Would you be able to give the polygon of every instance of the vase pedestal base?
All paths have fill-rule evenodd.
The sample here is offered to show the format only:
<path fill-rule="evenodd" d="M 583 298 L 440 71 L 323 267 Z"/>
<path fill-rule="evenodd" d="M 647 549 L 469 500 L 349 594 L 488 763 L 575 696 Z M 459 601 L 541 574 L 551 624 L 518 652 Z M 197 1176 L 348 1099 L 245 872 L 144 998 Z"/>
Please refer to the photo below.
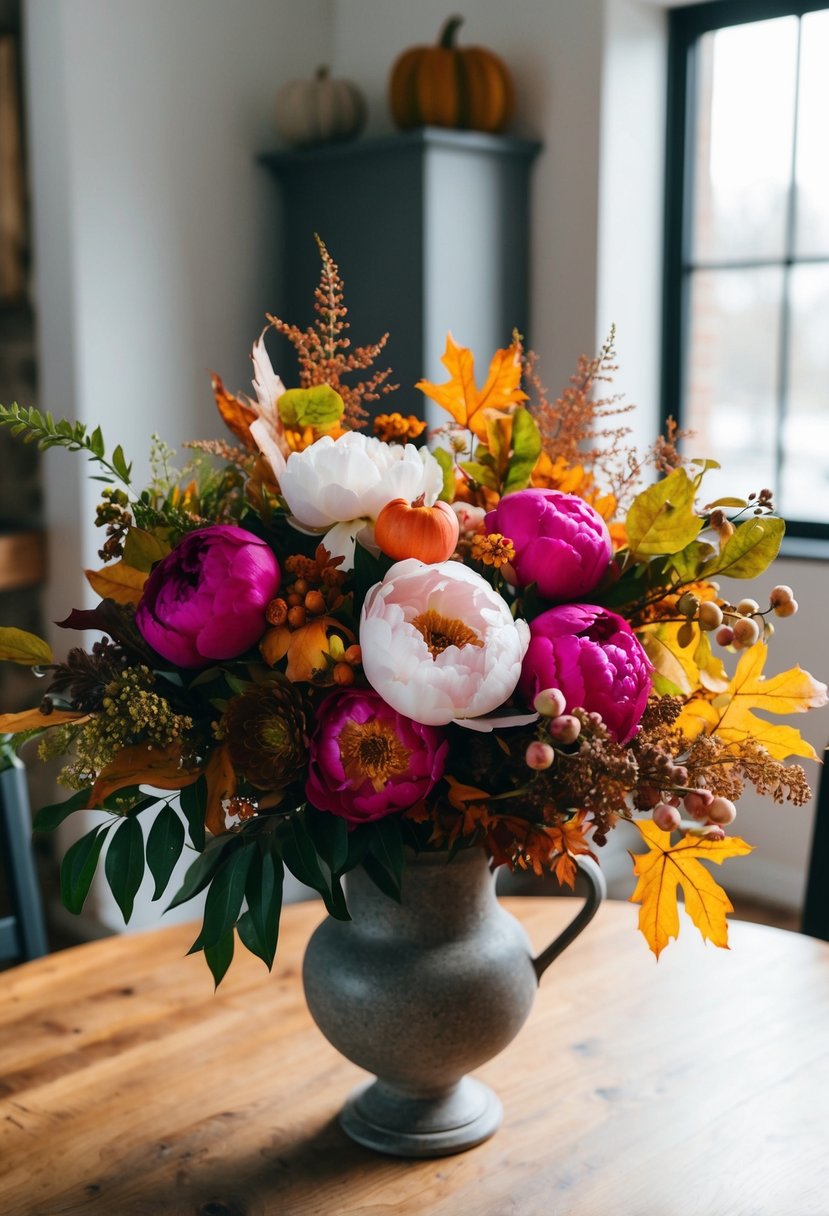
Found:
<path fill-rule="evenodd" d="M 424 1158 L 450 1155 L 472 1148 L 492 1136 L 502 1122 L 502 1107 L 499 1099 L 489 1087 L 471 1077 L 464 1077 L 451 1091 L 438 1097 L 428 1098 L 412 1097 L 379 1080 L 363 1084 L 353 1091 L 340 1114 L 340 1123 L 347 1135 L 359 1144 L 380 1152 L 401 1157 Z"/>

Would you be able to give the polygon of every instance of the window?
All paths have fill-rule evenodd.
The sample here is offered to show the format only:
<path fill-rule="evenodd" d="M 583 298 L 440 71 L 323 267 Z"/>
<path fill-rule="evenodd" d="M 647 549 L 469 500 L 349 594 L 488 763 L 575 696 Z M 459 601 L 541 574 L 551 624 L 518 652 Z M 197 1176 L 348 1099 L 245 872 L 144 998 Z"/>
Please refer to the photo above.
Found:
<path fill-rule="evenodd" d="M 725 467 L 705 478 L 709 497 L 773 488 L 777 510 L 789 521 L 789 535 L 829 538 L 829 7 L 825 4 L 794 4 L 771 0 L 720 0 L 671 12 L 668 136 L 663 387 L 664 407 L 697 433 L 699 450 L 716 457 Z"/>

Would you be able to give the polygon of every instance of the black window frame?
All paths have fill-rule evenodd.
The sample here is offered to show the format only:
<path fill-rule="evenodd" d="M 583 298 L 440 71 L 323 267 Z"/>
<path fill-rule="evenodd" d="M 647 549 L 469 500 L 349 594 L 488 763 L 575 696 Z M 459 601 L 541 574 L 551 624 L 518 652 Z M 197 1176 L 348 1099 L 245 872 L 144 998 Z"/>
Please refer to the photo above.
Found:
<path fill-rule="evenodd" d="M 689 290 L 693 261 L 690 255 L 693 206 L 693 182 L 695 111 L 695 63 L 698 41 L 707 32 L 783 16 L 800 16 L 829 8 L 828 0 L 722 0 L 671 9 L 668 20 L 668 86 L 666 128 L 661 395 L 663 418 L 672 415 L 681 423 L 688 332 Z M 773 260 L 784 267 L 784 289 L 781 310 L 781 362 L 777 392 L 778 419 L 784 419 L 788 394 L 788 347 L 789 273 L 791 267 L 814 259 L 794 257 L 791 245 L 793 228 L 791 199 L 785 256 Z M 787 518 L 787 537 L 829 542 L 829 523 Z M 780 428 L 778 424 L 778 449 L 780 444 Z"/>

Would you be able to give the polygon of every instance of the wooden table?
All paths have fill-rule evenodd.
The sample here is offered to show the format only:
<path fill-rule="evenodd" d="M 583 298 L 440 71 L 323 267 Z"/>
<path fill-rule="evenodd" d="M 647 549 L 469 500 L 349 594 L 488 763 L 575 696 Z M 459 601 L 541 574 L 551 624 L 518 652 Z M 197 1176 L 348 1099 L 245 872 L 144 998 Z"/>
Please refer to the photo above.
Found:
<path fill-rule="evenodd" d="M 188 926 L 91 943 L 0 974 L 0 1210 L 7 1216 L 317 1216 L 827 1216 L 829 1203 L 829 944 L 750 924 L 733 924 L 731 952 L 705 948 L 688 923 L 657 965 L 635 929 L 635 908 L 610 903 L 544 978 L 531 1019 L 508 1050 L 477 1073 L 498 1091 L 505 1106 L 505 1124 L 491 1141 L 462 1155 L 434 1161 L 404 1161 L 375 1155 L 347 1141 L 335 1121 L 338 1107 L 362 1074 L 330 1049 L 308 1018 L 300 986 L 301 952 L 321 909 L 309 903 L 287 908 L 274 974 L 241 950 L 217 996 L 201 957 L 182 958 L 194 934 Z M 506 900 L 540 947 L 573 914 L 570 900 Z"/>

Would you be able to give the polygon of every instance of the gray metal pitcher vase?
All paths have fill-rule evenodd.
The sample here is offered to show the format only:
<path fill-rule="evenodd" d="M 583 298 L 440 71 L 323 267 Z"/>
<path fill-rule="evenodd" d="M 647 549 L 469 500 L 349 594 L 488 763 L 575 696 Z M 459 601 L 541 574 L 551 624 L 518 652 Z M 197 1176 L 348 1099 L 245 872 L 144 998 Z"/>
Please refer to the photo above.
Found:
<path fill-rule="evenodd" d="M 377 1151 L 408 1157 L 442 1156 L 468 1149 L 493 1135 L 502 1120 L 501 1102 L 489 1088 L 466 1074 L 505 1049 L 526 1021 L 542 972 L 590 922 L 605 894 L 604 879 L 596 865 L 579 864 L 591 883 L 587 902 L 566 930 L 535 959 L 523 927 L 498 903 L 486 855 L 481 848 L 471 848 L 447 862 L 446 854 L 420 854 L 406 864 L 400 905 L 382 893 L 361 867 L 346 876 L 346 894 L 352 922 L 327 919 L 314 933 L 306 951 L 303 976 L 308 1007 L 322 1033 L 342 1055 L 377 1077 L 352 1092 L 339 1118 L 349 1137 Z"/>

